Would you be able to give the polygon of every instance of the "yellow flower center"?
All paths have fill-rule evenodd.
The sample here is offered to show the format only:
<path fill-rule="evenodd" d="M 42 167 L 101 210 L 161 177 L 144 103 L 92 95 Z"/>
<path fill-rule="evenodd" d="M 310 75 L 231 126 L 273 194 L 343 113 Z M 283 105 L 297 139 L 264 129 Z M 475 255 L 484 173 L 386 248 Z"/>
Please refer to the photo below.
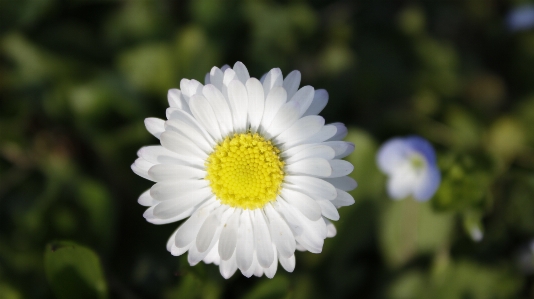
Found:
<path fill-rule="evenodd" d="M 224 204 L 245 209 L 259 209 L 269 202 L 275 199 L 279 192 L 284 175 L 283 169 L 284 163 L 280 158 L 280 150 L 257 133 L 243 133 L 228 137 L 217 146 L 215 150 L 208 158 L 206 162 L 207 176 L 211 187 L 217 198 Z"/>

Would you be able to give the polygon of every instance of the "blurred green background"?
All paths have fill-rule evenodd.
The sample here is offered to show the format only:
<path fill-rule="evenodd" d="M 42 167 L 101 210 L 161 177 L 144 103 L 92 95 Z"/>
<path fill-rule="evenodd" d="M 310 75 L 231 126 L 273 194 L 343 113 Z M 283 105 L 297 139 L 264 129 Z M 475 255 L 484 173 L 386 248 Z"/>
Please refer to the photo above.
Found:
<path fill-rule="evenodd" d="M 197 0 L 179 1 L 0 0 L 0 299 L 68 297 L 72 287 L 87 287 L 87 298 L 355 298 L 463 298 L 467 299 L 534 298 L 534 246 L 529 247 L 534 236 L 534 29 L 509 30 L 506 16 L 528 0 L 478 0 L 238 1 Z M 356 166 L 352 175 L 360 185 L 353 193 L 356 204 L 341 209 L 341 220 L 336 223 L 339 235 L 326 241 L 322 254 L 298 253 L 295 273 L 287 273 L 280 267 L 274 279 L 244 277 L 238 272 L 226 282 L 216 266 L 200 264 L 190 268 L 185 257 L 172 257 L 164 245 L 178 224 L 155 225 L 145 222 L 137 197 L 152 185 L 129 170 L 140 147 L 158 142 L 143 128 L 144 117 L 165 117 L 167 89 L 178 87 L 181 77 L 202 80 L 211 67 L 238 62 L 244 63 L 255 78 L 277 66 L 286 74 L 295 68 L 302 72 L 302 84 L 327 89 L 331 99 L 323 114 L 327 122 L 344 121 L 350 128 L 348 139 L 356 144 L 356 152 L 347 158 Z M 431 202 L 420 204 L 410 200 L 394 202 L 387 198 L 384 177 L 373 162 L 378 146 L 389 137 L 417 133 L 432 142 L 437 149 L 444 182 Z M 62 252 L 62 261 L 54 260 Z"/>

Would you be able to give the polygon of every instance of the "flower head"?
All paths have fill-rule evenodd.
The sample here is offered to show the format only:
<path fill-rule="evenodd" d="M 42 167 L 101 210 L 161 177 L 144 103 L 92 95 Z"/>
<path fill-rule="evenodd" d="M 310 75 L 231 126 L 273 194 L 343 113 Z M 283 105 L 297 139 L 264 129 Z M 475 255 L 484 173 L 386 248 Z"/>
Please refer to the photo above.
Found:
<path fill-rule="evenodd" d="M 182 79 L 179 89 L 171 89 L 168 94 L 167 120 L 149 118 L 145 120 L 147 130 L 160 140 L 161 145 L 142 147 L 131 169 L 137 174 L 156 183 L 139 197 L 139 204 L 149 207 L 143 216 L 153 224 L 164 224 L 186 219 L 168 240 L 167 249 L 174 255 L 188 254 L 189 264 L 194 265 L 201 261 L 218 264 L 223 277 L 228 278 L 238 269 L 248 278 L 252 275 L 274 277 L 279 262 L 286 271 L 292 272 L 295 266 L 294 249 L 320 253 L 325 237 L 333 237 L 337 232 L 329 220 L 339 220 L 338 207 L 352 205 L 354 199 L 346 192 L 356 188 L 356 182 L 347 175 L 354 169 L 350 163 L 341 159 L 353 151 L 355 145 L 341 140 L 346 136 L 347 130 L 341 122 L 325 125 L 323 117 L 318 116 L 329 100 L 326 90 L 316 90 L 310 86 L 299 88 L 301 75 L 297 70 L 283 77 L 280 69 L 273 69 L 260 80 L 250 77 L 245 66 L 239 62 L 232 67 L 213 68 L 207 76 L 205 85 L 195 80 Z"/>
<path fill-rule="evenodd" d="M 441 175 L 436 163 L 436 156 L 433 148 L 431 144 L 423 138 L 416 136 L 410 136 L 405 138 L 393 138 L 384 143 L 379 150 L 377 156 L 377 163 L 380 170 L 389 176 L 387 186 L 388 194 L 394 199 L 402 199 L 412 195 L 417 201 L 425 201 L 430 199 L 435 193 L 441 181 Z"/>

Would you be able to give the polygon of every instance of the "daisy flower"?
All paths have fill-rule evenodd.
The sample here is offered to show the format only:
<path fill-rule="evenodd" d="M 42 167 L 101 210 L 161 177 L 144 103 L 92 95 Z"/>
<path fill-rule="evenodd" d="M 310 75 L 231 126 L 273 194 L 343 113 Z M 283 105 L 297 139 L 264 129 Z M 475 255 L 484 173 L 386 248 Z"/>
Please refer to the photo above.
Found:
<path fill-rule="evenodd" d="M 260 80 L 250 77 L 247 69 L 240 61 L 232 67 L 214 68 L 206 75 L 205 85 L 195 80 L 182 79 L 179 89 L 172 89 L 167 93 L 170 106 L 166 112 L 167 120 L 148 117 L 145 121 L 147 130 L 160 140 L 161 145 L 142 147 L 131 169 L 138 175 L 156 183 L 139 197 L 139 204 L 149 207 L 144 214 L 147 221 L 156 224 L 165 224 L 186 219 L 167 241 L 167 248 L 175 257 L 188 252 L 188 260 L 191 265 L 201 262 L 218 264 L 223 277 L 230 278 L 238 268 L 247 278 L 252 275 L 274 277 L 279 262 L 286 271 L 293 272 L 295 265 L 295 249 L 321 253 L 325 238 L 336 235 L 335 227 L 329 220 L 339 220 L 338 208 L 355 202 L 348 192 L 356 187 L 356 182 L 347 175 L 354 169 L 351 163 L 340 159 L 353 152 L 354 145 L 341 140 L 347 135 L 347 128 L 341 123 L 325 124 L 324 118 L 318 115 L 328 102 L 328 93 L 324 90 L 316 90 L 310 86 L 299 87 L 301 78 L 300 72 L 294 70 L 284 78 L 279 68 L 272 69 Z"/>
<path fill-rule="evenodd" d="M 384 143 L 379 150 L 377 156 L 377 163 L 380 170 L 389 176 L 387 184 L 387 189 L 390 196 L 394 199 L 402 199 L 412 195 L 417 201 L 427 201 L 436 193 L 441 181 L 441 175 L 436 163 L 436 157 L 435 152 L 431 144 L 426 140 L 418 136 L 410 136 L 405 138 L 393 138 Z"/>

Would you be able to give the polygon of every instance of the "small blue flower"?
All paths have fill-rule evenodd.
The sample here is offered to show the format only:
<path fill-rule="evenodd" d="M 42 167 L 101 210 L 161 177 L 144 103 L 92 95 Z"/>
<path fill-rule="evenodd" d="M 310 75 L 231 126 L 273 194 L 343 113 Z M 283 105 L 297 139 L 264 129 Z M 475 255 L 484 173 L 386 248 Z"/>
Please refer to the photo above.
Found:
<path fill-rule="evenodd" d="M 390 196 L 394 199 L 402 199 L 412 195 L 417 201 L 427 201 L 433 196 L 438 188 L 441 181 L 441 175 L 436 163 L 436 157 L 435 152 L 431 144 L 426 140 L 418 136 L 410 136 L 403 138 L 393 138 L 384 143 L 377 153 L 377 164 L 381 171 L 388 175 L 387 189 Z"/>
<path fill-rule="evenodd" d="M 513 8 L 507 15 L 506 20 L 506 24 L 509 30 L 513 32 L 521 31 L 530 29 L 534 27 L 534 5 L 529 4 L 523 5 Z"/>

